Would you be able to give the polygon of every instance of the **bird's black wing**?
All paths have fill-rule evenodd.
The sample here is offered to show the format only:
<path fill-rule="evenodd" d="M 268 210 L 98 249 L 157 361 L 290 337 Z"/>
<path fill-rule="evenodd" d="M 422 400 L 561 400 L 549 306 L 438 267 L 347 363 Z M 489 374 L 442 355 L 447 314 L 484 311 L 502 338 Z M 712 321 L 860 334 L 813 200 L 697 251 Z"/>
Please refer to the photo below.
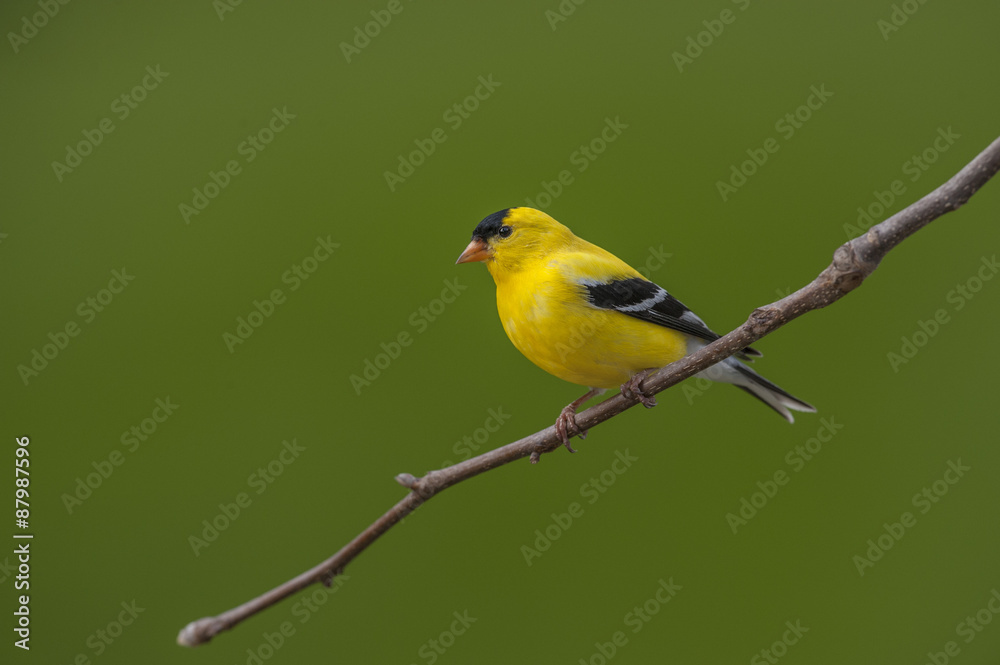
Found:
<path fill-rule="evenodd" d="M 596 308 L 614 310 L 635 318 L 666 327 L 711 343 L 720 337 L 682 303 L 661 287 L 643 278 L 630 278 L 617 279 L 607 282 L 599 283 L 588 280 L 582 283 L 588 303 Z M 761 353 L 750 347 L 746 347 L 740 355 L 760 357 Z"/>

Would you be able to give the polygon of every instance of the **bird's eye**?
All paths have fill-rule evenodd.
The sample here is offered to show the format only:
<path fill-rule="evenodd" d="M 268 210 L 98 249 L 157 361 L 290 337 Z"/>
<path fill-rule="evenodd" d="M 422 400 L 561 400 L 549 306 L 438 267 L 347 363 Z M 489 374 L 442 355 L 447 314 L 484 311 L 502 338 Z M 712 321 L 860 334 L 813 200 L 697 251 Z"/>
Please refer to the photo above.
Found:
<path fill-rule="evenodd" d="M 503 225 L 498 231 L 498 235 L 502 238 L 506 238 L 510 236 L 513 230 L 511 226 Z"/>

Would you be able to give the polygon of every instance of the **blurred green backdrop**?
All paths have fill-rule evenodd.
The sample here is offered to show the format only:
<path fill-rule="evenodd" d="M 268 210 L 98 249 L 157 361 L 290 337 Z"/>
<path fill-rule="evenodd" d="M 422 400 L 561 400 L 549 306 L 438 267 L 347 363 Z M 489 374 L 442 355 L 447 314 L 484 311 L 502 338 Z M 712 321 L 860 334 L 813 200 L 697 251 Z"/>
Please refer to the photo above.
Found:
<path fill-rule="evenodd" d="M 31 436 L 31 653 L 13 647 L 15 541 L 0 554 L 5 662 L 196 663 L 788 662 L 988 663 L 1000 647 L 1000 594 L 996 355 L 983 346 L 1000 326 L 1000 280 L 994 280 L 1000 191 L 996 182 L 898 248 L 860 291 L 763 339 L 759 371 L 820 409 L 790 426 L 740 391 L 690 382 L 664 394 L 654 411 L 634 410 L 596 429 L 573 457 L 562 452 L 502 468 L 447 491 L 352 563 L 334 596 L 311 588 L 193 651 L 173 644 L 182 625 L 245 601 L 330 556 L 404 494 L 393 475 L 423 472 L 482 450 L 542 429 L 582 390 L 537 370 L 509 344 L 496 317 L 492 280 L 482 266 L 453 265 L 476 223 L 491 211 L 532 201 L 585 237 L 649 272 L 720 332 L 817 275 L 838 245 L 863 228 L 859 207 L 878 221 L 942 183 L 997 136 L 997 2 L 623 2 L 344 2 L 38 3 L 18 0 L 0 8 L 4 195 L 0 204 L 5 495 L 14 493 L 15 436 Z M 377 357 L 403 332 L 412 340 L 393 358 Z M 364 386 L 366 361 L 384 367 Z"/>

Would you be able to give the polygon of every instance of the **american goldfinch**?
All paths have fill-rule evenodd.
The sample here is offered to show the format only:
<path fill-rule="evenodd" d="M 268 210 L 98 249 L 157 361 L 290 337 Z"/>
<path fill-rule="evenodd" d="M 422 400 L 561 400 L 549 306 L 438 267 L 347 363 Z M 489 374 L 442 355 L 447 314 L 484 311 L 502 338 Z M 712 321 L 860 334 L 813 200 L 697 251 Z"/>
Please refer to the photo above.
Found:
<path fill-rule="evenodd" d="M 564 408 L 555 422 L 558 436 L 570 451 L 569 438 L 587 434 L 576 425 L 576 410 L 582 403 L 610 388 L 619 388 L 623 394 L 651 408 L 656 402 L 639 388 L 648 372 L 667 365 L 721 337 L 678 300 L 611 253 L 580 238 L 543 211 L 519 206 L 494 213 L 481 220 L 456 263 L 484 261 L 496 284 L 497 307 L 504 330 L 515 347 L 537 366 L 564 380 L 591 388 L 587 393 Z M 710 380 L 734 384 L 764 402 L 789 421 L 795 422 L 789 409 L 815 413 L 815 408 L 762 377 L 732 356 L 697 375 Z M 745 361 L 762 354 L 749 346 L 736 355 Z"/>

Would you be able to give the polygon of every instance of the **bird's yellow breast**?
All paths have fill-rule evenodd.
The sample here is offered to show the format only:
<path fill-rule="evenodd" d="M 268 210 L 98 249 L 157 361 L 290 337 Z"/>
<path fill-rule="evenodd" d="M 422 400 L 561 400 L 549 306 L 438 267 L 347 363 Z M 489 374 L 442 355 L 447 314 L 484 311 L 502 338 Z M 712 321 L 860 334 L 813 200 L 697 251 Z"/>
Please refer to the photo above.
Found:
<path fill-rule="evenodd" d="M 662 367 L 686 355 L 686 339 L 681 333 L 611 310 L 599 309 L 588 305 L 581 286 L 564 264 L 557 261 L 548 262 L 497 280 L 497 305 L 502 324 L 512 343 L 531 361 L 551 374 L 570 382 L 590 387 L 617 388 L 634 374 L 645 369 Z"/>

